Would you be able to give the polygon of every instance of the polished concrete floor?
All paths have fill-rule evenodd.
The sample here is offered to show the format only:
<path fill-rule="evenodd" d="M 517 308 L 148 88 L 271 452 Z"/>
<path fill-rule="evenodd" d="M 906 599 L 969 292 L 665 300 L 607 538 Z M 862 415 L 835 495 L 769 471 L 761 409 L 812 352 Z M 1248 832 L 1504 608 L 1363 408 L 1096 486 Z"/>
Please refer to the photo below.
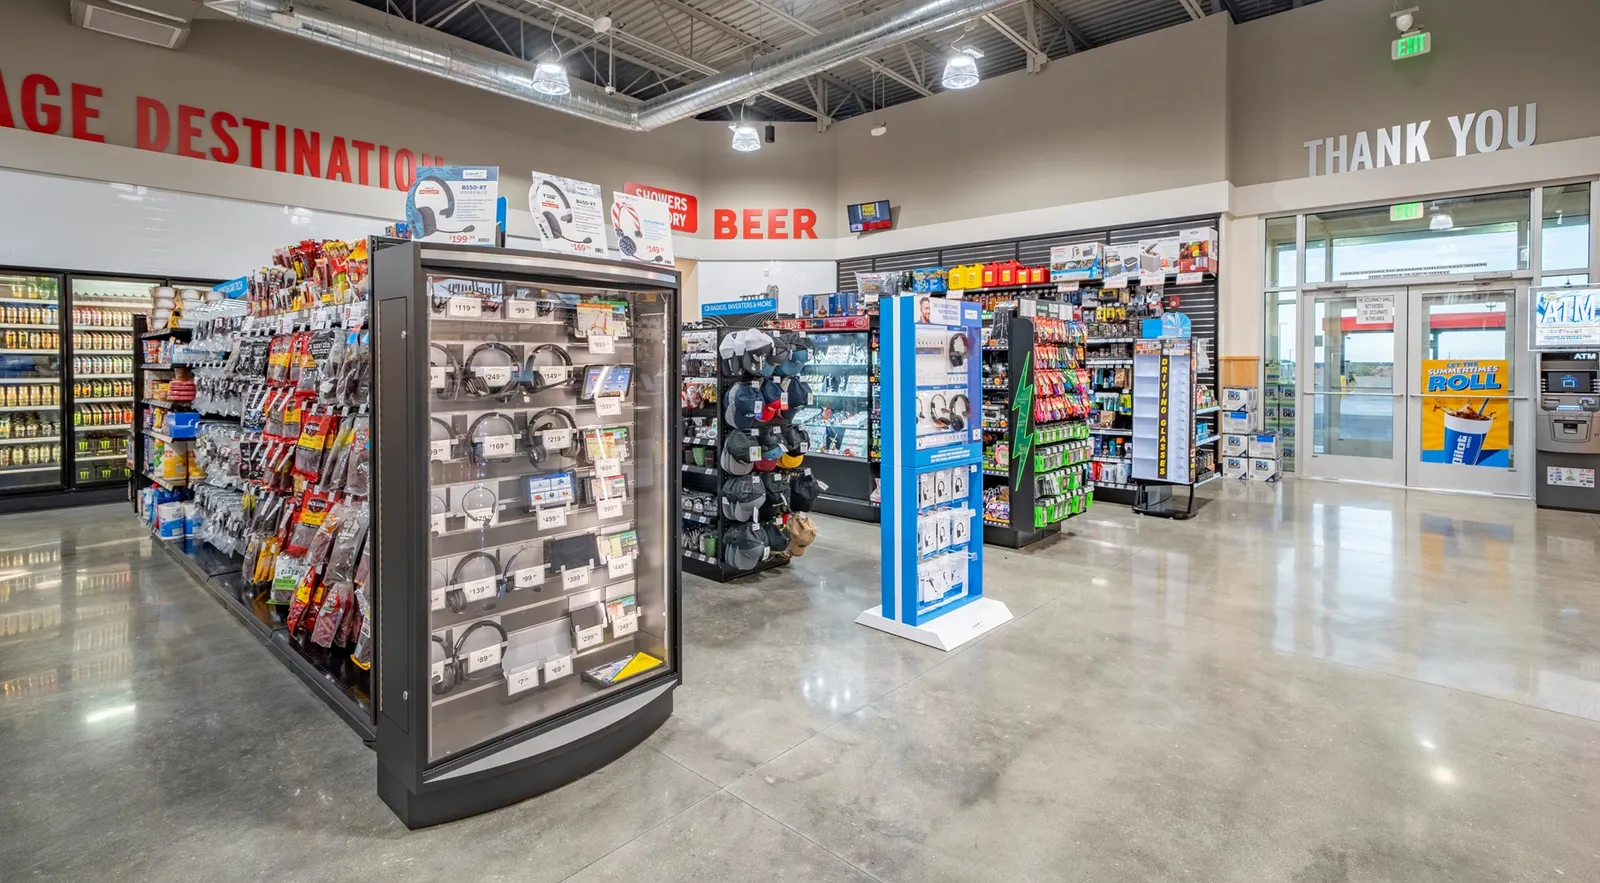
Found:
<path fill-rule="evenodd" d="M 1200 517 L 1188 523 L 1141 519 L 1109 503 L 1070 523 L 1071 535 L 1022 552 L 987 550 L 989 593 L 1009 603 L 1017 621 L 947 655 L 851 624 L 877 593 L 876 528 L 825 518 L 819 542 L 789 569 L 726 587 L 691 578 L 685 584 L 685 679 L 674 718 L 642 748 L 583 781 L 497 813 L 408 833 L 374 795 L 374 758 L 326 708 L 114 507 L 0 520 L 0 878 L 87 881 L 749 881 L 1287 881 L 1600 881 L 1600 522 L 1588 515 L 1538 511 L 1523 503 L 1291 480 L 1280 487 L 1218 483 Z"/>

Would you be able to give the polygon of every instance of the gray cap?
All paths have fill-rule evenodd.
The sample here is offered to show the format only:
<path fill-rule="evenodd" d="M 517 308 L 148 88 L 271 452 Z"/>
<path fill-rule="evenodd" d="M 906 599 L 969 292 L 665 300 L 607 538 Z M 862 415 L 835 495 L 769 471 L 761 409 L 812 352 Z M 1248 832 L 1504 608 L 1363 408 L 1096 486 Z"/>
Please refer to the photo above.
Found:
<path fill-rule="evenodd" d="M 729 432 L 725 439 L 720 457 L 720 466 L 724 473 L 731 476 L 741 476 L 749 474 L 752 470 L 758 447 L 756 440 L 747 433 L 739 430 L 734 430 Z"/>
<path fill-rule="evenodd" d="M 724 517 L 734 521 L 747 522 L 755 520 L 761 505 L 766 499 L 765 489 L 760 479 L 752 474 L 728 479 L 723 483 L 721 503 Z"/>
<path fill-rule="evenodd" d="M 729 526 L 724 532 L 721 541 L 721 551 L 725 564 L 737 570 L 749 570 L 757 567 L 767 555 L 766 532 L 753 522 Z"/>

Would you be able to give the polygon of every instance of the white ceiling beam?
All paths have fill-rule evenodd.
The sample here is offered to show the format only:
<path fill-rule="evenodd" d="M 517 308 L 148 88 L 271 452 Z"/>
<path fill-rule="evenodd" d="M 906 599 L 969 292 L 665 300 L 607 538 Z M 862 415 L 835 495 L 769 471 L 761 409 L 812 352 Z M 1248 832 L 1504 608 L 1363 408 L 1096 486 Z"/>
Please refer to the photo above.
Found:
<path fill-rule="evenodd" d="M 821 30 L 794 16 L 767 0 L 748 0 L 751 4 L 769 12 L 792 27 L 809 35 L 820 34 Z M 869 58 L 860 58 L 861 62 L 873 70 L 898 82 L 925 97 L 935 94 L 918 82 L 881 63 Z"/>
<path fill-rule="evenodd" d="M 1092 48 L 1093 45 L 1050 0 L 1035 0 L 1033 5 L 1050 17 L 1067 36 L 1068 54 Z"/>
<path fill-rule="evenodd" d="M 992 28 L 1024 51 L 1027 57 L 1027 69 L 1029 73 L 1036 73 L 1049 61 L 1047 53 L 1007 24 L 996 15 L 991 13 L 983 16 L 983 20 Z"/>
<path fill-rule="evenodd" d="M 1201 0 L 1178 0 L 1179 3 L 1190 16 L 1192 20 L 1199 20 L 1204 18 L 1207 14 Z"/>

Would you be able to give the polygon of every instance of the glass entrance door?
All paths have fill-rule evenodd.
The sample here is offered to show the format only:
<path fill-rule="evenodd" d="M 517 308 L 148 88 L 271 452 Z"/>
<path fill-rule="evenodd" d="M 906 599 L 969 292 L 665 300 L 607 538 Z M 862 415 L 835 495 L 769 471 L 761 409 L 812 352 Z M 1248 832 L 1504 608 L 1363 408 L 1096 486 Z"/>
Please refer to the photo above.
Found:
<path fill-rule="evenodd" d="M 1521 292 L 1514 285 L 1489 289 L 1446 287 L 1410 288 L 1411 330 L 1407 344 L 1410 381 L 1406 385 L 1409 436 L 1407 485 L 1426 489 L 1524 495 L 1532 491 L 1529 477 L 1533 458 L 1531 380 L 1533 376 L 1518 308 Z"/>
<path fill-rule="evenodd" d="M 1406 423 L 1404 406 L 1406 289 L 1369 289 L 1359 292 L 1304 292 L 1299 306 L 1301 339 L 1299 351 L 1300 403 L 1296 433 L 1300 467 L 1307 476 L 1395 484 L 1405 482 Z"/>

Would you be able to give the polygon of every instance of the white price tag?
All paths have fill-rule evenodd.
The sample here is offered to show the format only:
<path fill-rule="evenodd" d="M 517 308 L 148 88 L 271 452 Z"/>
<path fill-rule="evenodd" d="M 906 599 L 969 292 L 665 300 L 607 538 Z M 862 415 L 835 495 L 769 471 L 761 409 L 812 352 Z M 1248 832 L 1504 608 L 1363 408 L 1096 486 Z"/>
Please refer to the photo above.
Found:
<path fill-rule="evenodd" d="M 507 302 L 507 314 L 509 319 L 520 321 L 534 321 L 537 317 L 537 302 L 523 299 L 513 299 Z"/>
<path fill-rule="evenodd" d="M 538 510 L 538 530 L 546 530 L 565 526 L 567 522 L 566 507 L 552 507 Z"/>
<path fill-rule="evenodd" d="M 497 579 L 492 576 L 464 583 L 459 587 L 464 600 L 469 602 L 483 599 L 496 593 Z"/>
<path fill-rule="evenodd" d="M 604 630 L 600 626 L 595 628 L 583 631 L 577 633 L 577 648 L 581 650 L 596 646 L 602 643 L 604 636 Z"/>
<path fill-rule="evenodd" d="M 512 370 L 510 366 L 497 365 L 477 367 L 473 369 L 477 377 L 490 387 L 502 387 L 510 382 Z"/>
<path fill-rule="evenodd" d="M 448 439 L 442 440 L 434 440 L 430 442 L 430 461 L 442 461 L 452 459 L 452 442 Z"/>
<path fill-rule="evenodd" d="M 364 322 L 367 316 L 368 306 L 366 301 L 349 304 L 346 308 L 345 321 L 350 324 L 358 324 Z"/>
<path fill-rule="evenodd" d="M 465 515 L 475 524 L 481 527 L 493 526 L 498 523 L 498 509 L 494 507 L 476 507 L 463 510 Z"/>
<path fill-rule="evenodd" d="M 602 397 L 597 397 L 595 402 L 596 406 L 597 416 L 602 417 L 613 417 L 621 415 L 621 398 L 618 396 L 606 396 Z"/>
<path fill-rule="evenodd" d="M 573 658 L 569 655 L 550 660 L 544 664 L 545 680 L 549 682 L 571 674 L 573 670 Z"/>
<path fill-rule="evenodd" d="M 1125 273 L 1117 276 L 1109 277 L 1104 280 L 1103 287 L 1106 289 L 1124 289 L 1128 287 L 1129 281 L 1129 277 Z"/>
<path fill-rule="evenodd" d="M 608 560 L 608 576 L 611 578 L 616 578 L 628 576 L 634 574 L 634 559 L 630 556 L 623 556 Z"/>
<path fill-rule="evenodd" d="M 431 610 L 446 610 L 446 598 L 447 589 L 439 589 L 432 592 L 431 601 Z"/>
<path fill-rule="evenodd" d="M 597 354 L 611 354 L 615 352 L 614 339 L 609 335 L 591 332 L 587 336 L 589 352 Z"/>
<path fill-rule="evenodd" d="M 1176 283 L 1178 285 L 1189 285 L 1202 283 L 1204 278 L 1204 273 L 1200 272 L 1192 272 L 1190 273 L 1178 273 Z"/>
<path fill-rule="evenodd" d="M 478 439 L 482 446 L 482 455 L 487 458 L 502 458 L 512 456 L 515 451 L 515 437 L 503 435 L 499 436 L 488 436 Z"/>
<path fill-rule="evenodd" d="M 1056 287 L 1058 293 L 1068 293 L 1078 291 L 1080 287 L 1079 281 L 1059 282 Z"/>
<path fill-rule="evenodd" d="M 488 647 L 478 650 L 471 651 L 466 663 L 467 671 L 479 671 L 499 664 L 502 652 L 500 643 L 496 642 Z"/>
<path fill-rule="evenodd" d="M 507 695 L 513 695 L 533 688 L 539 685 L 539 673 L 537 667 L 532 667 L 507 675 Z"/>
<path fill-rule="evenodd" d="M 638 612 L 618 617 L 613 622 L 613 632 L 615 636 L 620 637 L 637 632 L 638 618 Z"/>
<path fill-rule="evenodd" d="M 449 299 L 447 309 L 447 317 L 452 318 L 480 318 L 482 310 L 480 298 L 456 296 Z"/>
<path fill-rule="evenodd" d="M 539 366 L 537 370 L 542 380 L 548 385 L 565 383 L 569 378 L 571 369 L 564 365 L 555 365 L 553 366 Z"/>
<path fill-rule="evenodd" d="M 444 679 L 445 661 L 440 661 L 432 664 L 432 679 L 436 682 L 442 682 Z"/>
<path fill-rule="evenodd" d="M 1163 287 L 1165 283 L 1165 273 L 1161 272 L 1148 272 L 1140 274 L 1140 285 L 1143 287 Z"/>
<path fill-rule="evenodd" d="M 609 457 L 595 459 L 595 466 L 596 475 L 602 477 L 608 477 L 621 475 L 622 471 L 620 458 Z"/>
<path fill-rule="evenodd" d="M 429 372 L 430 384 L 430 388 L 438 390 L 443 389 L 448 386 L 448 368 L 439 366 L 430 366 Z"/>
<path fill-rule="evenodd" d="M 603 522 L 623 517 L 623 499 L 607 499 L 598 501 L 598 520 Z"/>
<path fill-rule="evenodd" d="M 435 534 L 442 534 L 446 529 L 445 514 L 435 514 L 430 516 L 430 531 Z"/>
<path fill-rule="evenodd" d="M 572 444 L 572 430 L 568 428 L 542 430 L 542 438 L 547 451 L 554 451 L 566 448 Z"/>
<path fill-rule="evenodd" d="M 592 568 L 588 566 L 562 570 L 562 585 L 564 590 L 568 590 L 585 585 L 589 582 L 590 573 Z"/>
<path fill-rule="evenodd" d="M 547 565 L 541 564 L 533 567 L 519 569 L 513 573 L 513 584 L 515 588 L 520 589 L 530 588 L 545 582 Z"/>

